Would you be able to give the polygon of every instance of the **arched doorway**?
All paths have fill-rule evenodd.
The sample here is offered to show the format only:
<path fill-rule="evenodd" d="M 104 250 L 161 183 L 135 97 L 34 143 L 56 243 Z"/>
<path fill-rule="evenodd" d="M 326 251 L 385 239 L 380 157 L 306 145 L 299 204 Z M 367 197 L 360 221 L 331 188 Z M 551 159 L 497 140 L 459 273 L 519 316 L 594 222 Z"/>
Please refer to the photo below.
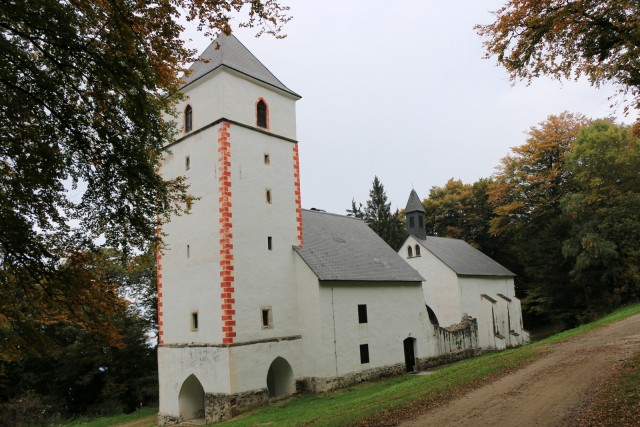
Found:
<path fill-rule="evenodd" d="M 292 394 L 295 390 L 293 372 L 289 363 L 283 357 L 277 357 L 270 365 L 267 376 L 267 386 L 269 394 L 269 397 L 277 397 Z"/>
<path fill-rule="evenodd" d="M 405 358 L 406 372 L 415 372 L 416 368 L 415 351 L 416 339 L 410 337 L 403 340 Z"/>
<path fill-rule="evenodd" d="M 179 408 L 180 418 L 184 421 L 199 418 L 204 418 L 204 390 L 199 380 L 194 375 L 190 375 L 184 382 L 179 393 Z"/>

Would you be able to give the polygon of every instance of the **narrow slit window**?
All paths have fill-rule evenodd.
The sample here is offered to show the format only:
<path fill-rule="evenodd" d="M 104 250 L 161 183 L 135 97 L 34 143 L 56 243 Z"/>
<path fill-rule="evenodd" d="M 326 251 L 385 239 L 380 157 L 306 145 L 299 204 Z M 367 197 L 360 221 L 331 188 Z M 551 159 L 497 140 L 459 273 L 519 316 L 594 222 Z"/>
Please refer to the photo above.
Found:
<path fill-rule="evenodd" d="M 422 229 L 424 226 L 424 220 L 422 216 L 420 216 L 418 217 L 419 223 L 419 227 Z"/>
<path fill-rule="evenodd" d="M 257 122 L 257 126 L 267 129 L 268 125 L 268 110 L 266 102 L 260 98 L 256 106 Z"/>
<path fill-rule="evenodd" d="M 359 304 L 358 307 L 358 319 L 360 324 L 364 324 L 368 323 L 367 314 L 367 305 L 365 304 Z"/>
<path fill-rule="evenodd" d="M 266 165 L 270 165 L 270 155 L 268 154 L 264 154 L 264 164 Z"/>
<path fill-rule="evenodd" d="M 407 249 L 407 253 L 409 258 L 411 258 L 413 255 L 412 247 L 410 246 L 408 246 Z"/>
<path fill-rule="evenodd" d="M 415 256 L 418 257 L 421 255 L 419 244 L 418 246 L 416 243 L 415 248 Z"/>
<path fill-rule="evenodd" d="M 360 356 L 361 364 L 364 364 L 369 363 L 369 351 L 368 344 L 361 344 L 360 347 Z"/>
<path fill-rule="evenodd" d="M 266 190 L 265 194 L 266 200 L 267 203 L 270 204 L 272 203 L 272 199 L 271 190 Z"/>
<path fill-rule="evenodd" d="M 190 245 L 187 245 L 186 250 L 187 258 L 190 258 Z"/>
<path fill-rule="evenodd" d="M 262 329 L 269 329 L 273 327 L 273 324 L 272 311 L 271 307 L 262 307 L 261 310 L 261 321 Z"/>
<path fill-rule="evenodd" d="M 413 216 L 409 217 L 409 227 L 412 228 L 413 228 L 415 224 L 414 222 L 414 218 L 412 217 Z"/>
<path fill-rule="evenodd" d="M 186 171 L 190 170 L 190 157 L 188 154 L 185 158 L 185 169 Z"/>
<path fill-rule="evenodd" d="M 268 246 L 268 250 L 272 250 L 273 248 L 272 236 L 268 236 L 267 242 Z"/>
<path fill-rule="evenodd" d="M 192 124 L 193 114 L 192 107 L 188 104 L 184 112 L 184 126 L 185 132 L 190 132 L 193 128 Z"/>
<path fill-rule="evenodd" d="M 191 315 L 191 330 L 193 331 L 197 331 L 199 326 L 198 323 L 198 312 L 192 312 Z"/>

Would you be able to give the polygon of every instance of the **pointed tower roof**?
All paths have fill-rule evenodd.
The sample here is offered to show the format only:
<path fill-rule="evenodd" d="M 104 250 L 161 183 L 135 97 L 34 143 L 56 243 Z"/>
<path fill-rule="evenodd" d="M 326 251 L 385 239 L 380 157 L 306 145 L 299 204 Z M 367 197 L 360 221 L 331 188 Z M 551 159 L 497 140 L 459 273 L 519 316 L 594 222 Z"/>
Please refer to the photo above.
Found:
<path fill-rule="evenodd" d="M 405 213 L 413 212 L 417 211 L 425 213 L 426 212 L 415 190 L 412 189 L 405 209 Z"/>
<path fill-rule="evenodd" d="M 189 68 L 190 72 L 188 76 L 183 78 L 184 87 L 192 83 L 220 67 L 225 66 L 238 72 L 284 91 L 300 99 L 300 95 L 288 88 L 269 71 L 234 35 L 227 36 L 222 32 L 205 50 L 196 62 Z"/>

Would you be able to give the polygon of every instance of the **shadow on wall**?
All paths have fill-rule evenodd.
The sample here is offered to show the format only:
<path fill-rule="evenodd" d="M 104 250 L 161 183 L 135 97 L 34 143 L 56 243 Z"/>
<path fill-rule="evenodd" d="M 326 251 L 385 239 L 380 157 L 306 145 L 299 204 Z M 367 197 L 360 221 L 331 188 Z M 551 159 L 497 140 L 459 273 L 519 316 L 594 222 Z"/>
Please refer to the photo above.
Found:
<path fill-rule="evenodd" d="M 295 393 L 295 383 L 292 369 L 289 363 L 283 357 L 277 357 L 270 365 L 267 375 L 267 385 L 269 397 L 276 397 L 289 395 Z"/>
<path fill-rule="evenodd" d="M 205 417 L 204 406 L 204 390 L 199 380 L 192 373 L 184 382 L 179 393 L 179 410 L 180 418 L 184 421 Z"/>

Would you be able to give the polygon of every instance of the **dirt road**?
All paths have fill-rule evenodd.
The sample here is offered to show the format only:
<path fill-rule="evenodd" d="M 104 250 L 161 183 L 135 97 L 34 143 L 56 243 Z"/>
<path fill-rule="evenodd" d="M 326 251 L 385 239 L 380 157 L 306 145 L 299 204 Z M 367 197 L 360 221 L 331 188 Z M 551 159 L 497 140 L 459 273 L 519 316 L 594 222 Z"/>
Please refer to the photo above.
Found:
<path fill-rule="evenodd" d="M 568 342 L 556 344 L 550 354 L 522 369 L 459 398 L 446 405 L 424 413 L 414 420 L 401 425 L 405 427 L 418 426 L 570 426 L 575 424 L 576 416 L 587 403 L 593 392 L 605 378 L 610 368 L 616 363 L 627 359 L 635 353 L 640 352 L 640 314 L 577 337 Z"/>

